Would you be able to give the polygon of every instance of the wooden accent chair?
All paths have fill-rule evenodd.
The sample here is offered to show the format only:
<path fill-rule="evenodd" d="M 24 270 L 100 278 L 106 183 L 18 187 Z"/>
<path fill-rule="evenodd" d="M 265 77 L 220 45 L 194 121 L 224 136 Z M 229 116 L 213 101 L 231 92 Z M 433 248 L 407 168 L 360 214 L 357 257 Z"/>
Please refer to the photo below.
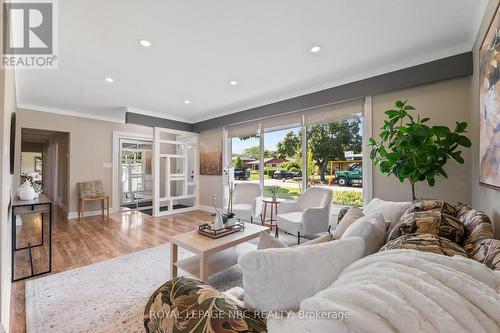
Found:
<path fill-rule="evenodd" d="M 95 181 L 82 182 L 78 183 L 79 191 L 78 220 L 83 215 L 85 210 L 84 206 L 86 201 L 93 201 L 100 200 L 101 204 L 102 216 L 104 216 L 104 203 L 106 200 L 106 205 L 107 215 L 109 218 L 109 195 L 105 194 L 103 189 L 102 182 L 99 180 Z"/>

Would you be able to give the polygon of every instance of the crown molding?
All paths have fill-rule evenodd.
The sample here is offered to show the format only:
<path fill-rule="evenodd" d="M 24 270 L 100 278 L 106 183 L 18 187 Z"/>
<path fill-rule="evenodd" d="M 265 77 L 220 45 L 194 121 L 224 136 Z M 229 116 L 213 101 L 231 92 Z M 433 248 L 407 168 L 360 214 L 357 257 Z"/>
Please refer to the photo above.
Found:
<path fill-rule="evenodd" d="M 93 114 L 72 110 L 56 108 L 29 104 L 18 104 L 17 107 L 19 109 L 26 109 L 30 110 L 63 115 L 84 118 L 105 121 L 119 123 L 125 123 L 125 109 L 123 115 L 123 119 L 119 119 L 114 117 L 110 117 Z"/>

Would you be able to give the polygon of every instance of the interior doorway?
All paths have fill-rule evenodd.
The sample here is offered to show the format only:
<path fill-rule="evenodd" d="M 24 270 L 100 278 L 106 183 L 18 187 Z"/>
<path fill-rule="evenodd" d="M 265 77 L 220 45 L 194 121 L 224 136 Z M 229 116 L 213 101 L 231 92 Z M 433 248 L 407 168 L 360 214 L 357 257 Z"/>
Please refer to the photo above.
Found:
<path fill-rule="evenodd" d="M 69 143 L 70 137 L 69 133 L 56 131 L 37 129 L 21 128 L 21 148 L 19 168 L 16 170 L 19 186 L 27 180 L 47 195 L 64 210 L 67 210 L 69 199 Z"/>
<path fill-rule="evenodd" d="M 120 206 L 126 208 L 135 209 L 152 216 L 153 183 L 152 166 L 152 141 L 133 139 L 127 139 L 121 138 L 120 143 Z"/>

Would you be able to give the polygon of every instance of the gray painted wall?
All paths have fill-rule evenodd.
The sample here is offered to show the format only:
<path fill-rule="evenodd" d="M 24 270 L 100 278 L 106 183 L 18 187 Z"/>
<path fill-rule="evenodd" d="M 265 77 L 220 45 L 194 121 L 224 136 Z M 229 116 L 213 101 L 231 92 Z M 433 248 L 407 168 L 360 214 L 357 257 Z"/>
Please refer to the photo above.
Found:
<path fill-rule="evenodd" d="M 141 125 L 151 127 L 159 127 L 178 130 L 193 132 L 193 124 L 188 123 L 179 121 L 171 120 L 163 118 L 156 117 L 139 114 L 138 113 L 126 112 L 125 117 L 125 122 L 128 123 Z"/>

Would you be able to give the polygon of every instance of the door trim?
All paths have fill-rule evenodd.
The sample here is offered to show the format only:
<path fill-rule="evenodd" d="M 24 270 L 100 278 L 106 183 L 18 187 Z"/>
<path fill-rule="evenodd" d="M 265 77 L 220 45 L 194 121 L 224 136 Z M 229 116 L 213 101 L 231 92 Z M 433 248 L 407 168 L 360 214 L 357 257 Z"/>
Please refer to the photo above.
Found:
<path fill-rule="evenodd" d="M 120 155 L 119 157 L 120 149 L 120 139 L 139 140 L 148 140 L 153 142 L 153 135 L 148 134 L 134 133 L 129 132 L 113 131 L 112 158 L 112 184 L 111 203 L 110 212 L 116 212 L 120 211 L 119 190 L 119 165 Z"/>

